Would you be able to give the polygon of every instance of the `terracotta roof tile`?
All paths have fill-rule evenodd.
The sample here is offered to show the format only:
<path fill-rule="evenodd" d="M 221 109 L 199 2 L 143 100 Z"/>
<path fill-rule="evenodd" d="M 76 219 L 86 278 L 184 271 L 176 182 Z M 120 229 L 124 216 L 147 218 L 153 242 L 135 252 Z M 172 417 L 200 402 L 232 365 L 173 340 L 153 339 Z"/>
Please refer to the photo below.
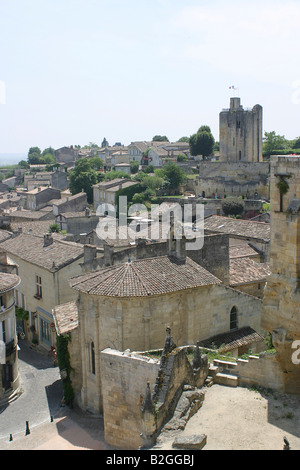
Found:
<path fill-rule="evenodd" d="M 14 255 L 26 261 L 44 268 L 50 270 L 53 268 L 53 262 L 55 266 L 55 269 L 59 269 L 83 256 L 83 246 L 79 244 L 54 239 L 52 244 L 44 247 L 44 237 L 34 235 L 20 234 L 14 238 L 7 240 L 0 244 L 0 250 L 8 253 L 13 258 Z"/>
<path fill-rule="evenodd" d="M 20 283 L 20 277 L 14 274 L 4 273 L 0 273 L 0 294 L 2 294 L 14 288 Z"/>
<path fill-rule="evenodd" d="M 268 263 L 259 263 L 249 258 L 236 258 L 234 259 L 230 259 L 230 285 L 234 286 L 258 282 L 263 282 L 271 273 Z"/>
<path fill-rule="evenodd" d="M 244 346 L 249 345 L 254 342 L 263 341 L 263 337 L 250 327 L 244 327 L 239 329 L 220 334 L 209 338 L 205 340 L 198 343 L 200 347 L 211 348 L 213 344 L 217 348 L 224 353 L 233 349 Z"/>
<path fill-rule="evenodd" d="M 67 303 L 56 306 L 53 310 L 53 315 L 55 319 L 57 332 L 59 334 L 64 334 L 70 332 L 78 327 L 78 309 L 77 305 L 75 301 L 72 301 Z"/>
<path fill-rule="evenodd" d="M 71 279 L 70 284 L 75 289 L 85 293 L 103 296 L 129 297 L 134 296 L 140 297 L 152 295 L 157 295 L 172 292 L 208 285 L 219 284 L 222 282 L 188 257 L 184 263 L 179 261 L 175 257 L 161 256 L 161 257 L 142 259 L 109 267 Z"/>
<path fill-rule="evenodd" d="M 241 236 L 247 238 L 254 238 L 262 240 L 269 241 L 270 239 L 270 224 L 263 222 L 259 222 L 247 220 L 234 219 L 227 217 L 213 215 L 208 217 L 204 221 L 204 229 L 207 230 L 220 233 L 226 233 L 234 235 Z"/>

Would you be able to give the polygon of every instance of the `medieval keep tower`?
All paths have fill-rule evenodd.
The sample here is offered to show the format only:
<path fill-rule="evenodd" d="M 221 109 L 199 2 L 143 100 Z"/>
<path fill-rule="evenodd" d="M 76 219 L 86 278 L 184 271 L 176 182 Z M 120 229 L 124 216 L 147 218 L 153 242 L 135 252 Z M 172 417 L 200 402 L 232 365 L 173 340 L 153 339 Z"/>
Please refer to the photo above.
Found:
<path fill-rule="evenodd" d="M 230 100 L 230 108 L 222 110 L 219 115 L 219 130 L 220 152 L 220 161 L 229 162 L 259 162 L 263 161 L 262 152 L 262 106 L 257 104 L 251 109 L 244 109 L 240 102 L 240 97 L 232 97 Z"/>
<path fill-rule="evenodd" d="M 272 334 L 272 341 L 277 353 L 276 357 L 282 373 L 279 379 L 283 386 L 283 390 L 288 393 L 295 393 L 300 394 L 300 353 L 299 349 L 300 337 L 300 158 L 293 156 L 273 156 L 271 161 L 271 229 L 270 264 L 272 273 L 268 279 L 264 293 L 261 327 Z"/>

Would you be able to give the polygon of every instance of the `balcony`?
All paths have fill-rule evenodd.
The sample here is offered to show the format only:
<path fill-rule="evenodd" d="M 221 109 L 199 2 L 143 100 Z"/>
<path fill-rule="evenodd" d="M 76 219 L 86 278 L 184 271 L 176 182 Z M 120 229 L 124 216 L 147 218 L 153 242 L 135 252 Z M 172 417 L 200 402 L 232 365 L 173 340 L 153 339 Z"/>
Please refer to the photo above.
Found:
<path fill-rule="evenodd" d="M 5 313 L 9 310 L 13 308 L 15 305 L 15 301 L 13 301 L 13 303 L 9 306 L 7 307 L 3 305 L 0 308 L 0 316 L 1 314 L 1 313 Z"/>
<path fill-rule="evenodd" d="M 16 344 L 15 339 L 10 340 L 8 343 L 6 343 L 5 347 L 6 345 L 6 356 L 8 356 L 15 352 L 17 347 L 17 342 Z"/>

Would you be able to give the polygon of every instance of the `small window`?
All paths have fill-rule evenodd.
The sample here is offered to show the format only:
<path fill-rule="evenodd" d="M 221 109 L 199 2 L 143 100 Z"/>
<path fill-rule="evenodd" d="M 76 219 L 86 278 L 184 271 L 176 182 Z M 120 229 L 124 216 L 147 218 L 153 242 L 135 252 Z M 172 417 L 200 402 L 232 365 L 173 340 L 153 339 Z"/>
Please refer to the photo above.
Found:
<path fill-rule="evenodd" d="M 91 342 L 90 347 L 90 351 L 91 367 L 91 372 L 94 376 L 95 374 L 95 351 L 94 342 Z"/>
<path fill-rule="evenodd" d="M 240 161 L 242 156 L 241 153 L 241 149 L 239 152 L 239 159 Z"/>
<path fill-rule="evenodd" d="M 36 297 L 42 298 L 42 284 L 41 277 L 37 275 L 36 276 Z"/>
<path fill-rule="evenodd" d="M 237 309 L 236 307 L 232 307 L 230 314 L 230 330 L 238 328 L 237 327 Z"/>
<path fill-rule="evenodd" d="M 235 137 L 233 137 L 233 146 L 235 146 Z"/>

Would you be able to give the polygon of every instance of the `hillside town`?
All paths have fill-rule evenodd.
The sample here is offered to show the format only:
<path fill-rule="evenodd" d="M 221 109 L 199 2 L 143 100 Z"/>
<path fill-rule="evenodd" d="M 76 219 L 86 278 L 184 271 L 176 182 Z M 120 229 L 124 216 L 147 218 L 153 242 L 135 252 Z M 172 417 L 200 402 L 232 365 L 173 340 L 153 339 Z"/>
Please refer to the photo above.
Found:
<path fill-rule="evenodd" d="M 300 401 L 300 312 L 299 275 L 300 142 L 297 138 L 287 147 L 270 148 L 271 135 L 263 132 L 263 107 L 257 104 L 250 108 L 244 108 L 240 97 L 232 96 L 227 109 L 221 110 L 219 116 L 219 141 L 215 140 L 208 125 L 203 124 L 194 135 L 169 142 L 167 136 L 156 135 L 151 141 L 135 141 L 125 145 L 118 141 L 110 146 L 105 137 L 99 144 L 91 142 L 83 148 L 75 143 L 58 149 L 30 147 L 27 160 L 11 168 L 1 168 L 0 199 L 0 344 L 1 348 L 0 421 L 21 403 L 24 411 L 30 398 L 25 392 L 30 374 L 23 364 L 25 351 L 47 362 L 60 390 L 56 402 L 49 405 L 49 426 L 68 409 L 69 416 L 80 412 L 83 419 L 102 419 L 103 426 L 102 449 L 129 450 L 151 449 L 198 450 L 208 448 L 214 436 L 199 426 L 187 435 L 183 432 L 205 409 L 207 397 L 215 391 L 256 390 L 263 394 L 267 390 Z M 300 448 L 299 422 L 293 415 L 299 408 L 290 412 L 289 426 L 282 430 L 280 441 L 273 443 L 276 449 Z M 10 428 L 0 427 L 3 449 L 16 448 L 26 439 L 30 442 L 31 417 L 27 418 L 22 439 L 12 423 Z M 85 446 L 78 436 L 78 446 Z"/>

